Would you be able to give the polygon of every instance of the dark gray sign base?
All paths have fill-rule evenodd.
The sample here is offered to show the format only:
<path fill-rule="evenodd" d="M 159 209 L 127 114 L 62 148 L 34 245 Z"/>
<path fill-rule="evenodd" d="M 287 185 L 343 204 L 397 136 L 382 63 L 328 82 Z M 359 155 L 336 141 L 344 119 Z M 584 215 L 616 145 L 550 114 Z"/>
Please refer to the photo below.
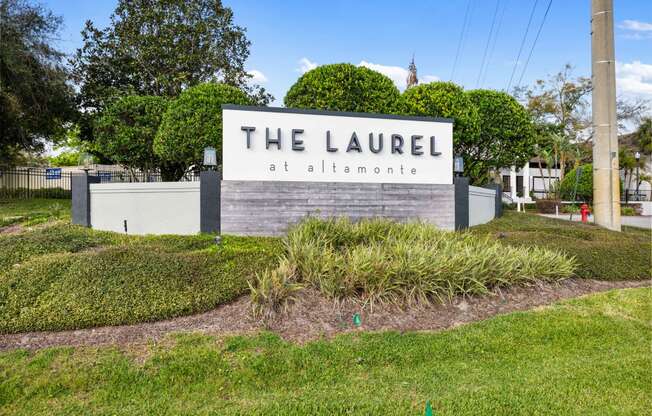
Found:
<path fill-rule="evenodd" d="M 398 184 L 255 181 L 222 181 L 221 192 L 221 232 L 225 234 L 277 236 L 285 233 L 289 225 L 297 222 L 308 215 L 323 217 L 345 216 L 354 220 L 376 217 L 388 218 L 401 221 L 414 220 L 426 221 L 446 230 L 453 230 L 455 226 L 455 198 L 453 185 Z"/>

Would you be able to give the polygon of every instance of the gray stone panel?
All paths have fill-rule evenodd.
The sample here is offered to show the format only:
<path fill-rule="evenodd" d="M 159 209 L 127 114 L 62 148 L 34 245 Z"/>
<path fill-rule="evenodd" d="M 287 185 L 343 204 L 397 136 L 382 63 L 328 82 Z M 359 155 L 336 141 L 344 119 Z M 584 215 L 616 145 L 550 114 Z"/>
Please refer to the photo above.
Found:
<path fill-rule="evenodd" d="M 221 232 L 225 234 L 248 235 L 283 235 L 290 224 L 298 222 L 307 215 L 311 215 L 323 217 L 346 216 L 354 220 L 375 217 L 389 218 L 400 221 L 415 220 L 425 221 L 447 230 L 453 230 L 455 226 L 455 201 L 453 185 L 390 184 L 355 183 L 291 182 L 257 181 L 222 181 L 221 192 Z"/>

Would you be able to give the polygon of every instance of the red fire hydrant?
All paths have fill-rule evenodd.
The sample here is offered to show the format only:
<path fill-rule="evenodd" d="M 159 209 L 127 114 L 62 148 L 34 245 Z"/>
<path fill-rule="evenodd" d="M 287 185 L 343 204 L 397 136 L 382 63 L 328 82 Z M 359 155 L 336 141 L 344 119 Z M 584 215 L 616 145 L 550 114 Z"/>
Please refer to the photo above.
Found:
<path fill-rule="evenodd" d="M 587 204 L 582 204 L 580 208 L 581 218 L 581 220 L 583 223 L 587 223 L 590 212 L 589 208 Z"/>

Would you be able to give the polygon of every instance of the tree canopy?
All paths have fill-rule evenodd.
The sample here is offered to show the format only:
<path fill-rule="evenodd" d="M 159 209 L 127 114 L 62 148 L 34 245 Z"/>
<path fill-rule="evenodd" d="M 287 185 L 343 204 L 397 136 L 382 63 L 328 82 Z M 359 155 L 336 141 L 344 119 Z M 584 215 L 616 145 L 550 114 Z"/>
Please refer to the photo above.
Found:
<path fill-rule="evenodd" d="M 497 170 L 503 167 L 514 165 L 523 166 L 535 153 L 535 139 L 532 121 L 528 112 L 516 99 L 507 93 L 491 90 L 473 90 L 466 93 L 478 111 L 480 130 L 480 139 L 475 145 L 467 150 L 470 167 L 473 177 L 480 178 L 491 170 Z"/>
<path fill-rule="evenodd" d="M 95 126 L 96 146 L 101 153 L 116 163 L 121 164 L 129 168 L 149 171 L 160 167 L 163 174 L 166 170 L 159 157 L 154 154 L 153 147 L 154 140 L 163 116 L 168 105 L 168 101 L 165 97 L 147 96 L 125 96 L 109 105 L 98 119 Z"/>
<path fill-rule="evenodd" d="M 341 63 L 320 66 L 303 74 L 289 90 L 284 99 L 285 107 L 294 108 L 315 109 L 341 111 L 366 112 L 390 114 L 400 112 L 400 92 L 389 78 L 384 75 L 365 67 L 359 67 L 351 64 Z"/>
<path fill-rule="evenodd" d="M 74 80 L 80 85 L 79 103 L 90 115 L 105 108 L 112 100 L 124 95 L 145 95 L 175 97 L 187 88 L 201 83 L 218 81 L 243 89 L 259 103 L 265 104 L 272 98 L 262 88 L 249 86 L 250 77 L 243 66 L 249 54 L 250 41 L 245 37 L 245 29 L 234 24 L 232 9 L 223 6 L 220 0 L 163 0 L 154 2 L 143 0 L 119 0 L 109 26 L 100 30 L 88 20 L 82 34 L 84 44 L 76 53 L 72 63 Z M 87 128 L 84 136 L 90 136 Z"/>
<path fill-rule="evenodd" d="M 476 176 L 473 160 L 480 144 L 480 122 L 478 110 L 471 100 L 458 85 L 450 82 L 432 82 L 434 83 L 423 84 L 407 89 L 403 94 L 403 100 L 406 114 L 413 115 L 450 118 L 454 119 L 453 136 L 454 152 L 462 156 L 465 162 L 464 175 L 470 177 L 473 183 L 481 182 L 486 175 Z"/>
<path fill-rule="evenodd" d="M 164 115 L 154 142 L 154 152 L 164 161 L 170 163 L 181 163 L 185 168 L 200 164 L 203 158 L 203 149 L 209 145 L 217 149 L 218 163 L 221 164 L 222 156 L 222 104 L 231 104 L 252 105 L 252 99 L 239 89 L 228 85 L 216 83 L 207 83 L 192 87 L 183 92 L 177 99 L 171 102 Z"/>
<path fill-rule="evenodd" d="M 0 4 L 0 31 L 2 35 L 0 43 L 0 165 L 12 165 L 21 151 L 32 152 L 42 150 L 45 140 L 55 141 L 62 137 L 66 123 L 74 118 L 75 114 L 72 88 L 67 83 L 67 74 L 62 62 L 63 54 L 52 46 L 51 39 L 57 35 L 60 29 L 62 20 L 40 6 L 34 6 L 23 0 L 3 0 Z"/>

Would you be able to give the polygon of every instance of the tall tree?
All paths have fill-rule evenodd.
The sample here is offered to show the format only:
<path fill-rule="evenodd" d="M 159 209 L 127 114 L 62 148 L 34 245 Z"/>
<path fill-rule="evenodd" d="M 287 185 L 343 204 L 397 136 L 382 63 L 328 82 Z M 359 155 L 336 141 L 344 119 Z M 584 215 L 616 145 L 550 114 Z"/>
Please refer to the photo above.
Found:
<path fill-rule="evenodd" d="M 205 82 L 218 81 L 243 89 L 259 103 L 266 104 L 272 98 L 261 87 L 248 85 L 249 76 L 243 66 L 249 54 L 250 41 L 245 37 L 245 29 L 234 24 L 232 9 L 223 6 L 220 0 L 119 0 L 109 26 L 100 30 L 88 20 L 82 34 L 84 43 L 72 61 L 74 79 L 80 85 L 79 104 L 90 113 L 104 109 L 110 102 L 123 95 L 141 95 L 175 97 L 188 87 Z"/>
<path fill-rule="evenodd" d="M 52 46 L 52 39 L 55 38 L 61 26 L 61 19 L 42 7 L 23 0 L 0 0 L 0 165 L 12 165 L 22 152 L 41 151 L 46 140 L 54 141 L 63 136 L 65 124 L 75 116 L 72 88 L 67 83 L 67 72 L 62 63 L 63 54 Z"/>

